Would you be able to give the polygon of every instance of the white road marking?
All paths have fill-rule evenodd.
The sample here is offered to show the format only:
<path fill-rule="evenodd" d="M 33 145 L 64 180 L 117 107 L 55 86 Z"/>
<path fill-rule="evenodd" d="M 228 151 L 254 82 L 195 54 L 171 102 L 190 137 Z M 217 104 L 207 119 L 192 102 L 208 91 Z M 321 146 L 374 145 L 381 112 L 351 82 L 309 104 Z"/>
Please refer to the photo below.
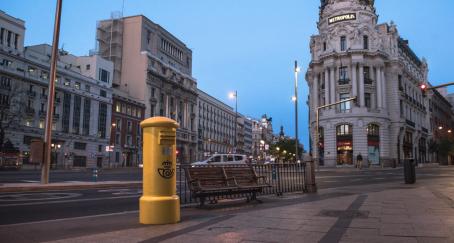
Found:
<path fill-rule="evenodd" d="M 17 226 L 22 226 L 34 224 L 48 223 L 52 222 L 56 222 L 72 220 L 83 219 L 99 217 L 103 217 L 110 216 L 120 215 L 132 213 L 137 213 L 140 211 L 136 210 L 132 210 L 134 211 L 126 211 L 115 213 L 104 214 L 94 215 L 84 216 L 68 218 L 55 219 L 49 220 L 36 221 L 32 222 L 21 223 L 2 225 L 0 225 L 0 228 L 10 227 Z"/>

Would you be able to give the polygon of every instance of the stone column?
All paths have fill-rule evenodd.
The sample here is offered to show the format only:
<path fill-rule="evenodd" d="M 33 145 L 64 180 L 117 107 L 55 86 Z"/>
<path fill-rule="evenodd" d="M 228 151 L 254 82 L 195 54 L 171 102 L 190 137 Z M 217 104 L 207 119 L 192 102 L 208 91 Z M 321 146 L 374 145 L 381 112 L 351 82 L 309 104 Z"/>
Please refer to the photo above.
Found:
<path fill-rule="evenodd" d="M 335 76 L 335 70 L 334 65 L 330 70 L 330 97 L 330 103 L 332 103 L 336 102 L 336 93 Z M 330 107 L 333 108 L 335 107 Z"/>
<path fill-rule="evenodd" d="M 329 91 L 330 89 L 329 74 L 329 70 L 327 67 L 325 70 L 325 105 L 329 104 L 330 91 Z"/>
<path fill-rule="evenodd" d="M 360 88 L 359 97 L 359 103 L 360 107 L 364 107 L 365 106 L 364 83 L 364 72 L 363 65 L 360 65 L 359 70 L 359 90 Z"/>
<path fill-rule="evenodd" d="M 384 71 L 384 67 L 382 68 L 381 69 L 381 78 L 382 88 L 381 86 L 382 90 L 382 98 L 383 96 L 382 102 L 382 106 L 385 110 L 387 107 L 387 100 L 386 87 L 386 83 Z"/>
<path fill-rule="evenodd" d="M 312 95 L 313 93 L 313 103 L 314 111 L 316 110 L 319 105 L 318 106 L 319 94 L 318 89 L 319 75 L 317 74 L 315 74 L 315 76 L 313 80 L 313 85 L 312 83 L 313 90 Z"/>
<path fill-rule="evenodd" d="M 357 76 L 356 63 L 353 63 L 351 70 L 352 84 L 352 97 L 357 96 Z"/>
<path fill-rule="evenodd" d="M 381 75 L 382 77 L 381 71 L 381 67 L 377 67 L 376 72 L 376 84 L 377 102 L 377 108 L 382 108 L 382 82 Z"/>

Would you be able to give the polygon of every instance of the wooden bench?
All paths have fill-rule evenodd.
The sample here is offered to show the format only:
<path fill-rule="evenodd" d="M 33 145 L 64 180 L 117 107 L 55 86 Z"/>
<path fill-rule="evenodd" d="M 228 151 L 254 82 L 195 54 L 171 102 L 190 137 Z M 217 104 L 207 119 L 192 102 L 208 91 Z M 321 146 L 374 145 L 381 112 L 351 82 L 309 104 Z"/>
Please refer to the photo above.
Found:
<path fill-rule="evenodd" d="M 189 167 L 185 169 L 188 184 L 194 198 L 199 198 L 200 204 L 202 207 L 204 205 L 206 198 L 212 198 L 210 202 L 216 202 L 216 197 L 221 196 L 240 194 L 250 194 L 251 196 L 247 198 L 248 202 L 251 200 L 255 200 L 259 201 L 256 196 L 257 193 L 262 192 L 263 188 L 271 186 L 267 182 L 265 176 L 257 176 L 253 168 L 248 166 L 240 167 L 216 167 Z"/>

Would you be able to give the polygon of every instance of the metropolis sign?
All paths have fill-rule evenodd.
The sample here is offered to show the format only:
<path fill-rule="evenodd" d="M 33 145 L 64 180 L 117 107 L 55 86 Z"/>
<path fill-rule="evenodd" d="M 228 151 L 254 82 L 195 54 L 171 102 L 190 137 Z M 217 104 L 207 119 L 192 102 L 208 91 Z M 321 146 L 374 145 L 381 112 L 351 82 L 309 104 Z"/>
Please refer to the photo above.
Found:
<path fill-rule="evenodd" d="M 328 24 L 333 24 L 339 22 L 351 20 L 356 20 L 356 13 L 347 13 L 349 14 L 344 14 L 332 17 L 328 19 Z"/>

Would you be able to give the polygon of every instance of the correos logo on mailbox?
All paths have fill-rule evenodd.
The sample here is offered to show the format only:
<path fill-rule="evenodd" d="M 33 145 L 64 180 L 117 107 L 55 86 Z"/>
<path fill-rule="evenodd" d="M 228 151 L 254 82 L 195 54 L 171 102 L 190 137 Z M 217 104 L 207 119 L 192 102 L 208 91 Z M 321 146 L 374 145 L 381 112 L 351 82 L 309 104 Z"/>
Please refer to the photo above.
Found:
<path fill-rule="evenodd" d="M 166 179 L 169 179 L 173 177 L 174 173 L 174 169 L 172 167 L 172 162 L 170 161 L 166 161 L 162 162 L 162 167 L 157 169 L 160 176 Z"/>

